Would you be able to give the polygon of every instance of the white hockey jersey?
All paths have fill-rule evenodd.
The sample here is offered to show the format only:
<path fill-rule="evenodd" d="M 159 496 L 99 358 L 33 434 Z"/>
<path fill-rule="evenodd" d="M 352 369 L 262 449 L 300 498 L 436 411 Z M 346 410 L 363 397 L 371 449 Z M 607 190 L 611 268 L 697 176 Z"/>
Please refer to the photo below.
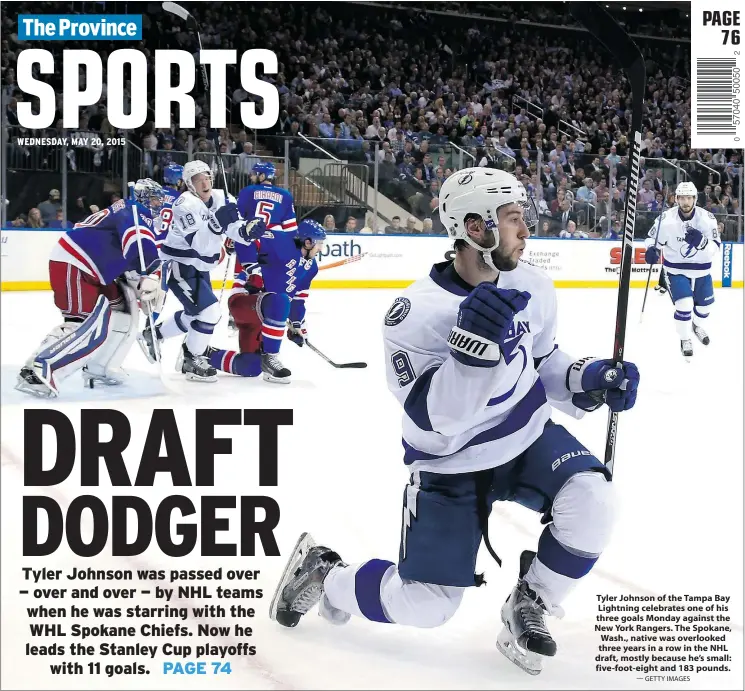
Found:
<path fill-rule="evenodd" d="M 189 191 L 182 193 L 175 201 L 172 208 L 173 215 L 167 237 L 160 248 L 160 255 L 163 260 L 174 260 L 184 264 L 192 265 L 200 271 L 209 271 L 219 263 L 225 235 L 237 242 L 244 242 L 237 232 L 240 222 L 232 224 L 224 234 L 220 225 L 214 216 L 214 212 L 227 203 L 235 203 L 235 199 L 228 194 L 227 202 L 224 190 L 213 189 L 210 200 L 206 203 Z"/>
<path fill-rule="evenodd" d="M 531 296 L 526 309 L 516 315 L 508 338 L 501 349 L 503 358 L 492 368 L 472 367 L 459 362 L 451 356 L 447 339 L 457 320 L 459 305 L 472 290 L 456 273 L 451 261 L 433 265 L 429 276 L 412 284 L 394 301 L 385 318 L 384 339 L 388 386 L 404 408 L 403 423 L 404 462 L 412 472 L 462 473 L 495 467 L 513 460 L 538 438 L 550 416 L 552 406 L 578 419 L 585 413 L 571 403 L 572 395 L 567 388 L 567 369 L 576 360 L 559 350 L 555 343 L 557 307 L 555 289 L 549 276 L 541 269 L 522 261 L 514 271 L 500 273 L 496 286 L 530 292 Z"/>
<path fill-rule="evenodd" d="M 647 247 L 654 245 L 656 240 L 658 247 L 662 247 L 663 265 L 669 274 L 681 274 L 690 278 L 698 278 L 709 274 L 715 257 L 721 244 L 716 219 L 709 211 L 700 207 L 695 207 L 693 216 L 688 220 L 683 220 L 679 213 L 679 207 L 676 205 L 662 214 L 659 221 L 650 229 L 646 243 Z M 685 234 L 690 227 L 700 230 L 707 242 L 701 250 L 685 242 Z"/>

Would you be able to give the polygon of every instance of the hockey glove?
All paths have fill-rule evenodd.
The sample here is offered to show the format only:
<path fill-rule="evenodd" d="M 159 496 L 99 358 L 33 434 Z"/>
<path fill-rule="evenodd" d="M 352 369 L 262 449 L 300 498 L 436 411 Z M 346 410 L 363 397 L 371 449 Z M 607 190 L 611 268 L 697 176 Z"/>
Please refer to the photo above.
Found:
<path fill-rule="evenodd" d="M 261 292 L 264 288 L 264 284 L 263 277 L 259 273 L 249 274 L 246 281 L 245 286 L 246 291 L 250 294 L 255 294 Z"/>
<path fill-rule="evenodd" d="M 244 242 L 248 243 L 261 237 L 267 230 L 267 228 L 263 220 L 257 218 L 247 222 L 239 228 L 239 234 Z"/>
<path fill-rule="evenodd" d="M 140 300 L 143 310 L 146 314 L 161 312 L 165 299 L 165 292 L 162 287 L 161 282 L 161 277 L 159 273 L 155 273 L 148 275 L 142 276 L 139 281 L 136 291 L 137 298 Z"/>
<path fill-rule="evenodd" d="M 708 243 L 708 239 L 706 239 L 701 231 L 695 228 L 688 228 L 685 234 L 684 238 L 687 243 L 700 250 L 704 249 Z"/>
<path fill-rule="evenodd" d="M 240 220 L 240 216 L 237 205 L 233 203 L 227 203 L 215 211 L 214 215 L 222 230 L 222 232 L 225 232 L 231 224 Z"/>
<path fill-rule="evenodd" d="M 307 331 L 305 327 L 305 322 L 296 322 L 298 321 L 288 323 L 287 337 L 296 344 L 301 347 L 305 344 L 307 336 Z"/>
<path fill-rule="evenodd" d="M 660 256 L 660 252 L 658 248 L 653 245 L 648 247 L 645 253 L 645 260 L 647 264 L 655 264 L 659 262 Z"/>
<path fill-rule="evenodd" d="M 604 403 L 614 412 L 630 410 L 635 404 L 640 377 L 636 364 L 624 361 L 621 367 L 616 367 L 614 360 L 595 358 L 583 358 L 572 365 L 567 372 L 567 389 L 574 394 L 571 400 L 575 406 L 586 411 L 596 410 Z"/>
<path fill-rule="evenodd" d="M 499 345 L 504 342 L 512 326 L 515 315 L 525 309 L 531 296 L 529 292 L 522 292 L 512 289 L 499 289 L 494 283 L 482 282 L 460 303 L 457 325 L 452 329 L 448 340 L 453 358 L 464 364 L 477 367 L 493 367 L 501 360 Z"/>
<path fill-rule="evenodd" d="M 224 249 L 227 255 L 229 256 L 235 253 L 235 246 L 234 241 L 230 238 L 226 238 L 224 244 Z"/>

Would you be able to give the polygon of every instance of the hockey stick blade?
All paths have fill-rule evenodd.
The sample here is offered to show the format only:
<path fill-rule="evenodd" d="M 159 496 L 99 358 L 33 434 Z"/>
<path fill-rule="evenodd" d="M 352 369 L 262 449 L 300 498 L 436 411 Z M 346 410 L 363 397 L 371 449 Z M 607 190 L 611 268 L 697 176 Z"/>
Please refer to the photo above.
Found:
<path fill-rule="evenodd" d="M 608 52 L 626 73 L 630 83 L 632 106 L 631 110 L 628 190 L 624 207 L 624 227 L 613 353 L 612 359 L 620 365 L 624 358 L 625 341 L 631 273 L 637 195 L 639 183 L 642 115 L 642 106 L 646 84 L 646 69 L 643 55 L 635 43 L 609 13 L 597 2 L 569 2 L 569 8 L 571 13 Z M 618 412 L 609 411 L 604 461 L 609 473 L 613 475 L 618 428 Z"/>
<path fill-rule="evenodd" d="M 335 368 L 366 368 L 368 363 L 362 362 L 338 363 L 334 362 L 314 346 L 306 339 L 305 343 L 310 349 Z"/>
<path fill-rule="evenodd" d="M 191 16 L 189 12 L 184 8 L 176 3 L 168 1 L 162 3 L 163 10 L 176 15 L 182 19 L 188 21 Z"/>

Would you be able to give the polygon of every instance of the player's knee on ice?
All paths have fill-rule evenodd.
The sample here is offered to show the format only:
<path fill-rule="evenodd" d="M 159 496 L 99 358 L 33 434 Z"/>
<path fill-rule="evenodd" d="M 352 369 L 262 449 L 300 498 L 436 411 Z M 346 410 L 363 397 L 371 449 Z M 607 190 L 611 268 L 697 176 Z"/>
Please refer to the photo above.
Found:
<path fill-rule="evenodd" d="M 389 619 L 398 624 L 423 628 L 434 628 L 442 625 L 452 618 L 460 605 L 465 588 L 450 586 L 443 586 L 401 579 L 396 568 L 388 581 L 381 586 L 381 600 Z"/>
<path fill-rule="evenodd" d="M 607 481 L 602 472 L 581 472 L 570 478 L 557 494 L 552 506 L 553 526 L 552 532 L 557 541 L 565 547 L 589 554 L 600 555 L 609 542 L 616 515 L 616 496 L 613 483 Z"/>

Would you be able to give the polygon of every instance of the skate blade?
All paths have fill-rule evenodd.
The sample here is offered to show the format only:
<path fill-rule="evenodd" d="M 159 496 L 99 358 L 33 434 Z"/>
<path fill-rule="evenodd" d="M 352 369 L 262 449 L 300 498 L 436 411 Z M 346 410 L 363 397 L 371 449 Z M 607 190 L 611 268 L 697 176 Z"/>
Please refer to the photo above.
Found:
<path fill-rule="evenodd" d="M 154 364 L 158 361 L 151 356 L 149 347 L 147 341 L 139 333 L 137 337 L 137 342 L 141 350 L 146 358 L 151 364 Z"/>
<path fill-rule="evenodd" d="M 516 642 L 508 629 L 504 626 L 497 639 L 497 648 L 508 660 L 530 675 L 535 676 L 542 672 L 542 662 L 541 657 L 536 653 L 522 649 Z"/>
<path fill-rule="evenodd" d="M 117 379 L 100 375 L 96 375 L 85 372 L 82 373 L 84 384 L 83 385 L 93 389 L 95 384 L 99 384 L 105 386 L 119 386 L 125 383 L 125 379 Z"/>
<path fill-rule="evenodd" d="M 263 379 L 268 382 L 273 383 L 283 384 L 287 384 L 291 383 L 291 379 L 288 377 L 283 378 L 275 377 L 267 373 L 263 373 Z"/>
<path fill-rule="evenodd" d="M 184 373 L 186 380 L 195 382 L 204 383 L 212 383 L 217 381 L 217 375 L 210 376 L 206 377 L 195 375 L 191 373 Z"/>
<path fill-rule="evenodd" d="M 281 594 L 285 587 L 292 579 L 296 570 L 305 558 L 310 548 L 317 546 L 314 540 L 308 532 L 303 532 L 300 536 L 288 560 L 279 583 L 276 589 L 270 605 L 269 615 L 271 620 L 276 620 L 277 612 L 281 599 Z"/>
<path fill-rule="evenodd" d="M 47 399 L 56 398 L 56 394 L 47 388 L 46 387 L 42 388 L 39 385 L 35 386 L 30 384 L 24 380 L 20 380 L 15 386 L 15 390 L 43 399 Z"/>

